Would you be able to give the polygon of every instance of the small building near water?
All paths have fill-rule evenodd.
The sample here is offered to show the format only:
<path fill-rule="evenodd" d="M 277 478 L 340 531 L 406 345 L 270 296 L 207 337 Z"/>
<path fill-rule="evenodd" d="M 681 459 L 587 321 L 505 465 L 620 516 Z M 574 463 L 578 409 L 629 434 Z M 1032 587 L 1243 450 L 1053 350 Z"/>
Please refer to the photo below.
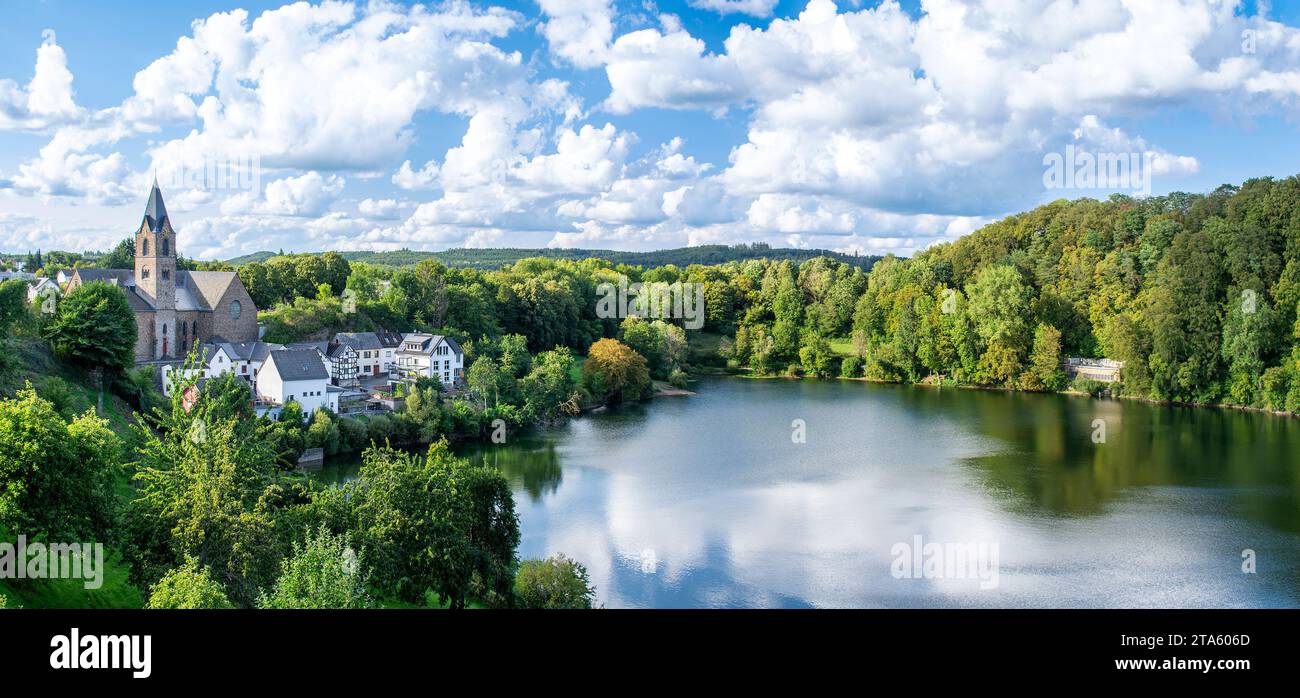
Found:
<path fill-rule="evenodd" d="M 1110 383 L 1119 382 L 1124 362 L 1101 358 L 1090 358 L 1068 357 L 1063 364 L 1068 377 L 1071 381 L 1080 376 L 1101 382 Z"/>

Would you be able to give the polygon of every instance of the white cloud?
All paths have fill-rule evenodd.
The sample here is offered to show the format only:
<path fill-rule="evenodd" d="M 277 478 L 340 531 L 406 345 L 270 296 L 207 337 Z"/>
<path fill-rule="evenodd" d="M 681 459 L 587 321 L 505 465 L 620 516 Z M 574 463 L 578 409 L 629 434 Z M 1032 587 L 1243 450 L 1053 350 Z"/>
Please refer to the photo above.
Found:
<path fill-rule="evenodd" d="M 248 212 L 277 216 L 302 217 L 318 217 L 326 213 L 330 206 L 343 190 L 346 182 L 338 175 L 323 176 L 317 172 L 312 171 L 297 177 L 288 177 L 272 181 L 265 185 L 263 196 L 259 199 L 256 191 L 231 196 L 222 205 L 222 212 L 227 215 Z"/>
<path fill-rule="evenodd" d="M 431 189 L 435 188 L 439 172 L 437 161 L 430 160 L 418 170 L 413 169 L 411 161 L 406 159 L 391 179 L 392 183 L 405 190 Z"/>
<path fill-rule="evenodd" d="M 384 199 L 378 200 L 367 198 L 358 203 L 358 212 L 367 218 L 374 219 L 396 219 L 404 206 L 403 202 L 393 199 Z"/>
<path fill-rule="evenodd" d="M 46 38 L 37 51 L 34 75 L 25 88 L 10 80 L 0 80 L 0 130 L 20 129 L 27 130 L 39 130 L 74 121 L 82 115 L 82 111 L 74 102 L 73 76 L 67 66 L 67 59 L 63 50 L 55 41 L 53 33 L 47 30 Z"/>
<path fill-rule="evenodd" d="M 553 52 L 562 59 L 579 68 L 597 67 L 603 63 L 613 34 L 613 10 L 610 0 L 537 0 L 542 12 L 548 18 L 539 26 Z"/>
<path fill-rule="evenodd" d="M 688 0 L 689 5 L 698 9 L 710 10 L 723 15 L 736 13 L 759 17 L 769 17 L 779 0 Z"/>

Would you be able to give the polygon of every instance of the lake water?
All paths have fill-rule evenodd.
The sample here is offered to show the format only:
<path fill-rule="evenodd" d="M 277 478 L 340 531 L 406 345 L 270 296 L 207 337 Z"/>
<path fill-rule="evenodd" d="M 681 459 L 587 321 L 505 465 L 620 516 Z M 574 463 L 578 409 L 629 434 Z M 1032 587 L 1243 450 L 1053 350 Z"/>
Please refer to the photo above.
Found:
<path fill-rule="evenodd" d="M 1300 605 L 1300 420 L 1236 411 L 1166 407 L 1124 401 L 832 381 L 717 379 L 700 381 L 695 397 L 665 399 L 585 416 L 558 428 L 533 432 L 504 445 L 467 448 L 462 453 L 500 468 L 513 485 L 522 528 L 521 558 L 563 553 L 585 564 L 606 607 L 1294 607 Z M 355 466 L 326 466 L 326 479 L 350 477 Z M 802 420 L 805 441 L 796 444 L 797 421 Z"/>

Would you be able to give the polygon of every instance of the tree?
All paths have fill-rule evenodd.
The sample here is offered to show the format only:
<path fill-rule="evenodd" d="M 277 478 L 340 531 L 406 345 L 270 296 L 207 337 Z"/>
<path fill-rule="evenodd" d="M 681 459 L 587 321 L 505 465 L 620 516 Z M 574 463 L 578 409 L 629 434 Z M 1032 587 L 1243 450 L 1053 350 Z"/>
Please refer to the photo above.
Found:
<path fill-rule="evenodd" d="M 304 543 L 293 543 L 293 555 L 282 561 L 281 574 L 270 593 L 262 593 L 258 606 L 265 609 L 363 609 L 372 607 L 373 603 L 367 590 L 368 580 L 364 551 L 353 550 L 350 534 L 335 535 L 323 526 L 314 534 L 309 533 Z"/>
<path fill-rule="evenodd" d="M 463 608 L 471 591 L 507 589 L 513 584 L 514 550 L 519 537 L 518 521 L 505 479 L 494 469 L 471 465 L 468 461 L 452 455 L 445 439 L 431 446 L 425 457 L 385 447 L 373 447 L 365 452 L 358 481 L 348 484 L 360 541 L 372 552 L 376 586 L 405 601 L 421 601 L 427 589 L 455 608 Z"/>
<path fill-rule="evenodd" d="M 591 609 L 595 600 L 595 588 L 591 586 L 586 568 L 582 564 L 568 558 L 561 553 L 544 560 L 526 560 L 521 563 L 515 582 L 515 592 L 520 607 L 532 609 Z"/>
<path fill-rule="evenodd" d="M 137 334 L 135 319 L 123 289 L 101 282 L 90 282 L 77 287 L 63 297 L 55 313 L 44 328 L 44 335 L 61 358 L 89 368 L 103 368 L 115 371 L 124 370 L 132 365 Z"/>
<path fill-rule="evenodd" d="M 29 313 L 27 301 L 27 283 L 21 279 L 11 279 L 0 283 L 0 337 L 8 336 L 13 328 L 27 318 Z"/>
<path fill-rule="evenodd" d="M 252 606 L 259 591 L 274 579 L 281 551 L 275 528 L 275 513 L 283 490 L 276 480 L 277 458 L 274 434 L 282 425 L 247 418 L 240 413 L 246 406 L 227 406 L 227 413 L 216 409 L 227 402 L 207 396 L 212 380 L 201 389 L 197 406 L 189 405 L 174 391 L 171 412 L 155 414 L 151 425 L 134 425 L 138 451 L 137 496 L 126 508 L 134 576 L 147 582 L 192 557 L 228 590 L 232 600 L 242 606 Z"/>
<path fill-rule="evenodd" d="M 495 360 L 488 356 L 481 356 L 474 361 L 466 375 L 466 379 L 472 394 L 478 397 L 485 410 L 489 405 L 489 401 L 493 406 L 499 401 L 502 385 L 506 377 L 503 374 Z"/>
<path fill-rule="evenodd" d="M 39 396 L 29 385 L 12 400 L 0 400 L 0 529 L 16 532 L 44 533 L 57 540 L 104 539 L 116 525 L 118 510 L 114 492 L 115 480 L 123 472 L 121 443 L 103 420 L 88 412 L 68 423 L 56 412 L 52 404 Z"/>
<path fill-rule="evenodd" d="M 584 380 L 592 393 L 607 404 L 617 404 L 629 399 L 638 399 L 649 390 L 651 383 L 645 358 L 620 341 L 608 338 L 599 340 L 591 346 L 583 368 Z"/>
<path fill-rule="evenodd" d="M 1040 323 L 1035 329 L 1034 340 L 1028 368 L 1021 380 L 1022 387 L 1032 390 L 1060 390 L 1066 385 L 1066 377 L 1061 366 L 1061 332 L 1050 325 Z"/>
<path fill-rule="evenodd" d="M 149 609 L 229 609 L 233 607 L 223 586 L 212 578 L 208 570 L 200 566 L 195 558 L 190 557 L 180 566 L 169 571 L 153 586 L 148 603 Z"/>

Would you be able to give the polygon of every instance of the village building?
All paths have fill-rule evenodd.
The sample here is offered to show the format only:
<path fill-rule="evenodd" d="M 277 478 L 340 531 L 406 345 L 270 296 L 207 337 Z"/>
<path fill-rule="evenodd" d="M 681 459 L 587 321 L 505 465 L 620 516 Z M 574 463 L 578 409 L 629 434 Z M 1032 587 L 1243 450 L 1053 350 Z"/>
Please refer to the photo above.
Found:
<path fill-rule="evenodd" d="M 382 354 L 383 350 L 378 334 L 373 332 L 355 332 L 353 333 L 339 333 L 334 336 L 333 342 L 337 344 L 350 347 L 356 354 L 357 362 L 357 373 L 360 378 L 375 378 L 387 373 L 383 368 Z"/>
<path fill-rule="evenodd" d="M 77 268 L 73 271 L 68 290 L 93 281 L 103 281 L 122 288 L 134 313 L 138 332 L 135 353 L 137 363 L 168 361 L 184 357 L 194 343 L 254 341 L 258 339 L 257 309 L 243 284 L 235 272 L 205 272 L 177 270 L 176 234 L 166 210 L 162 195 L 155 180 L 151 190 L 142 222 L 135 235 L 135 262 L 133 270 Z"/>
<path fill-rule="evenodd" d="M 258 373 L 256 384 L 256 393 L 259 400 L 268 405 L 279 408 L 292 401 L 299 404 L 305 418 L 309 419 L 315 411 L 324 408 L 337 412 L 340 390 L 329 386 L 329 374 L 317 351 L 309 349 L 277 349 L 271 351 L 264 365 Z"/>
<path fill-rule="evenodd" d="M 396 367 L 399 378 L 414 379 L 424 377 L 435 378 L 445 386 L 450 387 L 462 382 L 464 378 L 464 354 L 457 342 L 450 337 L 418 333 L 404 335 L 402 345 L 396 350 Z"/>
<path fill-rule="evenodd" d="M 401 345 L 403 338 L 402 333 L 381 329 L 376 332 L 381 348 L 381 375 L 392 375 L 396 369 L 396 351 Z"/>

